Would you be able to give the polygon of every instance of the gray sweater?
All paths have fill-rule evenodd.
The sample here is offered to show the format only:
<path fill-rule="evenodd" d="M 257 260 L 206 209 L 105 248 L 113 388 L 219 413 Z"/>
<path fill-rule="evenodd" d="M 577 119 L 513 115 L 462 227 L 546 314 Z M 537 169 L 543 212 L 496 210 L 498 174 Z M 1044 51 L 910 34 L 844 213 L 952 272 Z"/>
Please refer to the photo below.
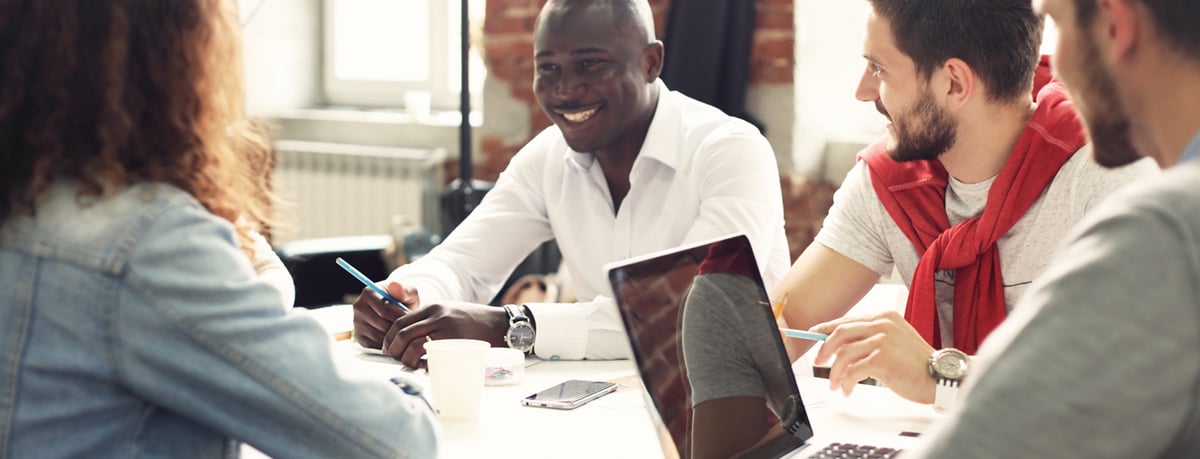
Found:
<path fill-rule="evenodd" d="M 1160 457 L 1200 457 L 1200 417 L 1197 406 L 1200 395 L 1200 161 L 1190 161 L 1155 177 L 1130 184 L 1110 197 L 1080 224 L 1045 274 L 983 346 L 966 386 L 965 402 L 913 456 L 940 458 L 1057 457 L 1104 458 Z"/>

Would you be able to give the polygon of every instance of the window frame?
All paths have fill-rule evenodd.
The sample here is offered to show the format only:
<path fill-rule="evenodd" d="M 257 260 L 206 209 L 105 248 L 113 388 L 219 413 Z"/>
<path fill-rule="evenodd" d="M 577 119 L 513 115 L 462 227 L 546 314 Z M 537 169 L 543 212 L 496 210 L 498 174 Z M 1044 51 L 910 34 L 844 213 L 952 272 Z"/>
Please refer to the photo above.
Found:
<path fill-rule="evenodd" d="M 457 69 L 461 59 L 458 47 L 450 49 L 461 32 L 457 26 L 459 13 L 458 2 L 450 0 L 428 0 L 430 59 L 428 77 L 423 81 L 376 81 L 343 79 L 337 78 L 334 66 L 335 60 L 334 38 L 337 32 L 334 18 L 335 3 L 343 0 L 323 0 L 322 21 L 322 86 L 326 103 L 330 105 L 342 105 L 378 108 L 387 107 L 404 107 L 404 93 L 412 91 L 430 92 L 430 106 L 433 111 L 458 111 L 460 103 L 460 93 L 457 87 L 461 76 L 456 73 L 451 75 L 453 69 Z M 380 45 L 378 55 L 384 58 L 392 47 Z M 478 103 L 478 95 L 472 94 L 472 106 Z"/>

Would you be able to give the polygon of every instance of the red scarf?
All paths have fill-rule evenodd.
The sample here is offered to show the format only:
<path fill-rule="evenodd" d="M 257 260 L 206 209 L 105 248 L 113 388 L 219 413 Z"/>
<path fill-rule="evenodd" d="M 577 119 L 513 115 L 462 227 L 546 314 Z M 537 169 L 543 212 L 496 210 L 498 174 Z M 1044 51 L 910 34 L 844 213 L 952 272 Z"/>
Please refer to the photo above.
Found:
<path fill-rule="evenodd" d="M 1038 107 L 1023 131 L 1007 161 L 990 187 L 987 203 L 981 215 L 950 226 L 945 209 L 945 191 L 949 176 L 939 160 L 896 163 L 886 153 L 881 140 L 858 154 L 869 166 L 874 189 L 893 220 L 922 255 L 912 279 L 905 318 L 934 348 L 942 348 L 935 297 L 934 276 L 936 271 L 955 269 L 953 329 L 953 346 L 969 354 L 975 354 L 980 343 L 1007 315 L 997 240 L 1008 232 L 1053 180 L 1061 166 L 1085 143 L 1084 131 L 1060 82 L 1049 82 L 1037 92 Z"/>

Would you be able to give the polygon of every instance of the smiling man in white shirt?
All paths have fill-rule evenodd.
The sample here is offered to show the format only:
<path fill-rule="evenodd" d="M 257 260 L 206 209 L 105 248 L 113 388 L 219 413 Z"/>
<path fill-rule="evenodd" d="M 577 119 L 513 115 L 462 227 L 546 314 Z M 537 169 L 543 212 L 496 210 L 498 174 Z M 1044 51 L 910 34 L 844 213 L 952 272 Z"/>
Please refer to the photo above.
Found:
<path fill-rule="evenodd" d="M 409 365 L 417 365 L 427 337 L 480 339 L 554 359 L 608 359 L 629 357 L 625 334 L 601 266 L 614 261 L 736 232 L 748 234 L 768 289 L 784 275 L 790 262 L 785 234 L 779 176 L 772 148 L 753 126 L 669 89 L 659 79 L 664 53 L 662 43 L 655 38 L 650 8 L 646 0 L 550 0 L 535 23 L 535 96 L 553 123 L 517 153 L 483 202 L 445 241 L 426 256 L 393 272 L 382 285 L 414 311 L 405 315 L 366 289 L 354 304 L 356 339 L 364 346 L 378 348 Z M 579 303 L 514 305 L 501 308 L 486 305 L 521 260 L 542 242 L 554 238 L 574 281 Z"/>

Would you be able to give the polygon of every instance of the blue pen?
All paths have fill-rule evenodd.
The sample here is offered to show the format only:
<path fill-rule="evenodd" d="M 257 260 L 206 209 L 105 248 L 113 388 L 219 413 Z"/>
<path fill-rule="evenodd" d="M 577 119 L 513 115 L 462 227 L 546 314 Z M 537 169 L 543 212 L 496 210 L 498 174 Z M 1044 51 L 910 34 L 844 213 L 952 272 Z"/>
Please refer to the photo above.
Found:
<path fill-rule="evenodd" d="M 335 261 L 341 267 L 365 285 L 381 295 L 385 301 L 389 302 L 399 307 L 406 313 L 411 312 L 404 304 L 389 294 L 383 289 L 370 280 L 362 273 L 339 256 Z"/>
<path fill-rule="evenodd" d="M 787 337 L 811 340 L 816 341 L 823 341 L 829 338 L 827 334 L 792 329 L 782 328 L 782 330 Z"/>

